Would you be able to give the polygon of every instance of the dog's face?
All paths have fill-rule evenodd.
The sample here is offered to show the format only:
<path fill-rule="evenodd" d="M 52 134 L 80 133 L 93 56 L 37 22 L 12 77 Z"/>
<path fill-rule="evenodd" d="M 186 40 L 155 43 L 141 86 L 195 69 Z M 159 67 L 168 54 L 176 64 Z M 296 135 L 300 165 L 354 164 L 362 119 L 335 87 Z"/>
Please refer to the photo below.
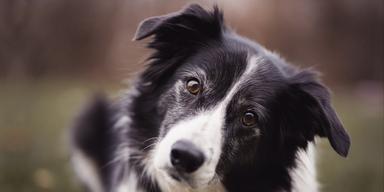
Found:
<path fill-rule="evenodd" d="M 247 145 L 254 145 L 261 133 L 261 127 L 257 125 L 258 118 L 263 116 L 264 110 L 259 101 L 264 96 L 255 94 L 254 90 L 261 88 L 262 81 L 268 81 L 268 79 L 255 78 L 259 70 L 272 70 L 265 73 L 273 73 L 273 68 L 264 68 L 267 62 L 255 55 L 251 55 L 247 49 L 235 49 L 229 45 L 209 45 L 212 47 L 206 47 L 187 60 L 176 70 L 169 83 L 170 88 L 160 97 L 159 108 L 166 115 L 161 125 L 160 141 L 154 151 L 154 165 L 158 168 L 167 172 L 173 177 L 186 182 L 194 187 L 207 185 L 215 177 L 217 164 L 221 158 L 230 159 L 244 151 Z M 222 147 L 226 145 L 230 146 L 225 148 Z"/>
<path fill-rule="evenodd" d="M 195 188 L 206 186 L 218 180 L 222 180 L 236 169 L 241 170 L 254 169 L 263 170 L 262 166 L 271 164 L 291 166 L 297 150 L 303 149 L 317 136 L 327 136 L 335 150 L 344 157 L 347 153 L 349 145 L 348 137 L 330 105 L 329 96 L 325 87 L 318 83 L 313 73 L 309 71 L 302 71 L 289 67 L 286 63 L 256 44 L 239 37 L 224 27 L 220 11 L 208 12 L 196 5 L 192 5 L 183 11 L 164 16 L 150 18 L 141 23 L 135 39 L 142 39 L 151 35 L 155 36 L 149 47 L 156 49 L 151 64 L 143 76 L 142 83 L 153 86 L 152 89 L 160 90 L 156 110 L 161 120 L 159 124 L 160 130 L 158 141 L 151 151 L 149 163 L 167 182 L 180 184 Z"/>

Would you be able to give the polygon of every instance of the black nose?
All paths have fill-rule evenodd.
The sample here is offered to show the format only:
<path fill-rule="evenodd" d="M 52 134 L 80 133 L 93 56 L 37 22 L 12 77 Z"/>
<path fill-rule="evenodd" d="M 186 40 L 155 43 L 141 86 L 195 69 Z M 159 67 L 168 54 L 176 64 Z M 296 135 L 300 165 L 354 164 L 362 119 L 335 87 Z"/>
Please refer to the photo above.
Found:
<path fill-rule="evenodd" d="M 184 140 L 179 140 L 174 144 L 172 145 L 171 152 L 171 161 L 172 165 L 176 168 L 176 170 L 180 172 L 191 173 L 197 170 L 203 163 L 205 159 L 203 152 L 192 143 L 188 141 Z"/>

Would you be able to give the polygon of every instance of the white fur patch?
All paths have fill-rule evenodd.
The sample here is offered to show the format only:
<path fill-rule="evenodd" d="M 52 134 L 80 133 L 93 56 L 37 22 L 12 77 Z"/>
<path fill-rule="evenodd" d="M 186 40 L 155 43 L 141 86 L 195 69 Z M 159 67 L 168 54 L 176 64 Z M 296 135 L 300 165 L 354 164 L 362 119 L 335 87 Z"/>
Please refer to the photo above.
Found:
<path fill-rule="evenodd" d="M 130 120 L 127 116 L 123 115 L 125 116 L 120 117 L 116 123 L 115 123 L 114 127 L 117 128 L 125 128 L 128 124 L 129 122 L 130 124 Z"/>
<path fill-rule="evenodd" d="M 293 187 L 292 192 L 306 192 L 308 191 L 313 192 L 317 192 L 318 190 L 318 185 L 316 177 L 315 158 L 315 147 L 313 143 L 309 143 L 308 146 L 307 151 L 303 150 L 299 150 L 296 155 L 297 158 L 296 163 L 296 167 L 291 170 L 290 171 L 290 175 L 292 179 L 292 185 Z"/>
<path fill-rule="evenodd" d="M 104 192 L 103 187 L 101 183 L 101 180 L 98 173 L 95 165 L 93 161 L 84 155 L 81 151 L 77 150 L 73 153 L 72 158 L 72 160 L 74 168 L 75 171 L 81 181 L 93 192 Z"/>
<path fill-rule="evenodd" d="M 137 176 L 135 172 L 131 170 L 127 176 L 126 175 L 123 181 L 122 179 L 122 181 L 116 189 L 116 191 L 114 192 L 142 192 L 144 191 L 140 189 L 138 185 L 138 180 Z"/>

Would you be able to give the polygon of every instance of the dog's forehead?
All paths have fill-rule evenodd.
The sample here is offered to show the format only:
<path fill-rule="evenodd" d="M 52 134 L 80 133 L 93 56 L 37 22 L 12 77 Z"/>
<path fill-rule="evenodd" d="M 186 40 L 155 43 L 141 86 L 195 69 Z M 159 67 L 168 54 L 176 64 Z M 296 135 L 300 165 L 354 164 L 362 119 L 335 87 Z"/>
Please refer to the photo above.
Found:
<path fill-rule="evenodd" d="M 204 74 L 208 80 L 220 81 L 219 80 L 233 81 L 240 77 L 246 68 L 249 63 L 249 58 L 259 55 L 256 49 L 248 44 L 242 42 L 236 39 L 230 39 L 226 38 L 219 42 L 209 43 L 205 46 L 200 49 L 191 57 L 187 61 L 185 66 L 187 70 L 198 70 Z"/>
<path fill-rule="evenodd" d="M 208 46 L 200 50 L 188 60 L 183 71 L 192 71 L 204 76 L 204 80 L 210 81 L 210 83 L 216 84 L 220 84 L 221 87 L 228 87 L 232 85 L 242 77 L 242 81 L 244 81 L 249 85 L 253 83 L 264 81 L 270 77 L 273 77 L 280 74 L 278 68 L 268 56 L 260 51 L 259 48 L 242 42 L 237 40 L 233 40 L 229 41 L 225 41 L 221 43 Z M 252 70 L 248 71 L 245 77 L 244 77 L 246 70 L 252 68 Z"/>

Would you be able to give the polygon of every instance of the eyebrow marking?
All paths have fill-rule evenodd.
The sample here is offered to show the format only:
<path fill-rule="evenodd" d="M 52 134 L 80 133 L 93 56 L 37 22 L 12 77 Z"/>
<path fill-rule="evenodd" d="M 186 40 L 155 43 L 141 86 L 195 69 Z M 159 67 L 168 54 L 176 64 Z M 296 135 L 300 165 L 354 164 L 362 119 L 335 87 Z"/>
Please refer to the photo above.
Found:
<path fill-rule="evenodd" d="M 223 100 L 221 103 L 221 105 L 227 105 L 238 90 L 238 89 L 243 82 L 256 70 L 260 63 L 261 63 L 265 60 L 262 57 L 258 56 L 251 56 L 249 59 L 245 70 L 238 80 L 232 87 L 225 98 Z"/>

